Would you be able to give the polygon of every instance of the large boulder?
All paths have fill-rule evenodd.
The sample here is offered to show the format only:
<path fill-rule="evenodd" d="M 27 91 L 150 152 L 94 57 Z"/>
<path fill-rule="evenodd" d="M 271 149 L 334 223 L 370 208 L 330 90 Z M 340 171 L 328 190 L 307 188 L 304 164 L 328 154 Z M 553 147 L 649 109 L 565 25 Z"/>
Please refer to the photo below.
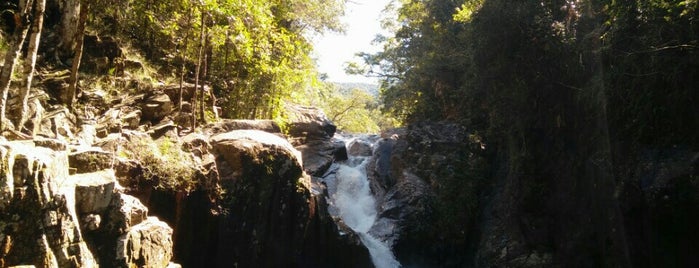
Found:
<path fill-rule="evenodd" d="M 105 212 L 112 201 L 115 190 L 116 179 L 112 170 L 105 170 L 97 172 L 80 174 L 71 176 L 70 180 L 76 184 L 75 194 L 76 210 L 79 214 L 97 214 Z"/>
<path fill-rule="evenodd" d="M 345 145 L 343 141 L 332 139 L 326 140 L 313 140 L 297 146 L 295 148 L 301 152 L 303 158 L 304 168 L 305 172 L 316 177 L 322 176 L 330 167 L 335 162 L 345 160 L 348 158 Z"/>
<path fill-rule="evenodd" d="M 301 176 L 301 154 L 286 140 L 280 137 L 266 132 L 255 130 L 236 130 L 230 132 L 216 135 L 211 138 L 211 143 L 215 152 L 223 158 L 228 166 L 235 172 L 234 177 L 228 177 L 224 175 L 222 179 L 229 178 L 233 179 L 243 172 L 248 168 L 258 166 L 271 160 L 275 164 L 279 165 L 279 169 L 269 168 L 269 172 L 273 172 L 280 177 L 291 180 L 298 180 Z M 268 175 L 263 173 L 254 176 Z M 253 164 L 248 167 L 247 164 Z"/>
<path fill-rule="evenodd" d="M 315 107 L 299 106 L 293 106 L 288 108 L 289 116 L 289 135 L 294 138 L 294 144 L 305 143 L 306 140 L 315 139 L 326 139 L 332 137 L 336 131 L 336 127 L 321 109 Z"/>
<path fill-rule="evenodd" d="M 410 267 L 441 267 L 462 266 L 469 263 L 467 251 L 469 240 L 476 238 L 470 236 L 476 227 L 473 220 L 478 214 L 477 207 L 480 175 L 478 168 L 483 160 L 478 151 L 470 151 L 475 148 L 469 138 L 473 135 L 458 125 L 442 123 L 418 124 L 386 134 L 374 147 L 372 158 L 367 167 L 367 173 L 372 190 L 377 199 L 378 214 L 376 222 L 369 233 L 390 243 L 401 264 Z M 357 153 L 369 151 L 357 149 Z"/>
<path fill-rule="evenodd" d="M 143 104 L 141 106 L 142 116 L 142 120 L 148 120 L 154 122 L 160 121 L 162 119 L 167 115 L 171 114 L 174 108 L 173 103 L 168 95 L 163 93 L 156 93 L 151 96 L 147 97 Z"/>
<path fill-rule="evenodd" d="M 373 153 L 374 144 L 376 143 L 378 136 L 370 136 L 366 137 L 361 137 L 351 140 L 347 147 L 348 147 L 348 154 L 354 156 L 371 156 Z"/>
<path fill-rule="evenodd" d="M 153 268 L 168 267 L 173 254 L 172 248 L 173 244 L 172 238 L 173 230 L 166 223 L 159 220 L 155 217 L 148 217 L 146 220 L 130 228 L 126 233 L 119 237 L 116 250 L 117 265 L 120 267 L 136 267 Z"/>
<path fill-rule="evenodd" d="M 141 203 L 140 200 L 127 194 L 119 193 L 114 196 L 111 203 L 111 210 L 108 212 L 109 222 L 106 226 L 108 231 L 120 234 L 127 232 L 130 228 L 146 220 L 148 215 L 148 208 Z"/>

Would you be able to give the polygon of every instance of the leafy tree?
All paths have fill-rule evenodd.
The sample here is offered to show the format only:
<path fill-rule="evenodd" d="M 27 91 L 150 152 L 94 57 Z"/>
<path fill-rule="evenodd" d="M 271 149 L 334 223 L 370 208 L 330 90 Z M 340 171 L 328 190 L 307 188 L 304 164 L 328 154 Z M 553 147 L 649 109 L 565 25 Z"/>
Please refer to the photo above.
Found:
<path fill-rule="evenodd" d="M 31 28 L 31 35 L 28 46 L 28 52 L 25 60 L 24 73 L 25 79 L 24 84 L 20 89 L 19 95 L 22 102 L 21 107 L 21 111 L 15 122 L 16 127 L 21 130 L 27 120 L 28 106 L 28 99 L 30 90 L 32 85 L 33 77 L 35 70 L 36 62 L 43 26 L 43 20 L 46 4 L 46 0 L 36 0 Z"/>
<path fill-rule="evenodd" d="M 32 4 L 31 1 L 21 1 L 18 12 L 13 14 L 16 22 L 20 22 L 15 27 L 11 41 L 9 50 L 5 55 L 4 64 L 0 73 L 0 88 L 2 91 L 2 96 L 0 96 L 0 131 L 5 130 L 7 117 L 6 118 L 7 101 L 11 80 L 13 74 L 17 59 L 21 51 L 22 46 L 25 40 L 29 27 L 28 14 L 30 14 Z"/>
<path fill-rule="evenodd" d="M 103 26 L 101 30 L 107 33 L 124 34 L 131 37 L 146 53 L 147 58 L 159 61 L 165 73 L 187 66 L 188 72 L 182 78 L 196 81 L 195 63 L 186 63 L 188 59 L 199 59 L 198 46 L 185 45 L 198 41 L 188 40 L 200 36 L 202 29 L 207 28 L 206 41 L 208 45 L 203 48 L 201 59 L 206 59 L 206 75 L 203 79 L 214 87 L 214 96 L 208 96 L 223 108 L 223 116 L 239 118 L 273 118 L 281 116 L 284 101 L 292 101 L 293 92 L 307 89 L 317 83 L 314 63 L 309 56 L 312 48 L 306 36 L 327 31 L 341 31 L 339 16 L 343 13 L 344 1 L 338 0 L 328 1 L 306 0 L 286 1 L 234 0 L 207 0 L 200 3 L 185 0 L 160 2 L 125 0 L 100 0 L 96 6 L 104 7 L 93 13 L 92 20 Z M 203 20 L 202 15 L 211 17 Z M 206 101 L 199 100 L 200 105 Z"/>
<path fill-rule="evenodd" d="M 396 126 L 395 124 L 381 114 L 378 99 L 362 89 L 354 88 L 344 92 L 336 86 L 328 84 L 329 89 L 325 92 L 322 107 L 331 121 L 337 125 L 339 130 L 352 133 L 377 133 L 381 130 Z"/>

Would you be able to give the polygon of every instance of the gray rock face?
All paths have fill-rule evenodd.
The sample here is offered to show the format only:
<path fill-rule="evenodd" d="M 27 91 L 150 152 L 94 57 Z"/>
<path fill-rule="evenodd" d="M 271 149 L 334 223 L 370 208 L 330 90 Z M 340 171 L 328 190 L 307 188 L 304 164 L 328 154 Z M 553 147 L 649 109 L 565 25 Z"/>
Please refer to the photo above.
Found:
<path fill-rule="evenodd" d="M 119 237 L 116 250 L 116 257 L 118 266 L 123 267 L 144 267 L 153 268 L 168 267 L 173 254 L 172 249 L 173 244 L 172 239 L 173 230 L 166 223 L 159 220 L 155 217 L 148 217 L 147 219 L 131 227 L 126 233 Z"/>
<path fill-rule="evenodd" d="M 333 136 L 336 130 L 336 126 L 329 120 L 322 110 L 314 107 L 294 106 L 289 108 L 290 115 L 289 134 L 293 137 L 297 137 L 301 140 L 300 143 L 304 143 L 303 139 L 329 138 Z"/>
<path fill-rule="evenodd" d="M 392 243 L 395 255 L 403 265 L 419 267 L 441 267 L 460 266 L 468 263 L 466 242 L 470 231 L 475 228 L 470 220 L 478 214 L 476 207 L 479 176 L 474 164 L 482 161 L 478 155 L 470 151 L 472 147 L 465 130 L 455 125 L 437 123 L 413 126 L 384 136 L 376 145 L 367 172 L 379 208 L 377 220 L 369 233 Z"/>
<path fill-rule="evenodd" d="M 0 238 L 3 249 L 0 253 L 0 267 L 20 265 L 33 265 L 37 267 L 98 267 L 98 263 L 104 266 L 119 265 L 126 267 L 167 267 L 172 256 L 172 229 L 156 219 L 147 224 L 147 208 L 135 198 L 119 192 L 113 171 L 109 170 L 73 175 L 68 174 L 68 155 L 66 151 L 56 151 L 43 147 L 36 147 L 32 141 L 18 142 L 0 141 L 0 165 L 3 171 L 0 177 Z M 89 249 L 106 248 L 115 249 L 118 241 L 125 241 L 126 249 L 120 247 L 122 259 L 116 260 L 117 252 L 100 250 L 93 252 Z"/>
<path fill-rule="evenodd" d="M 349 155 L 358 156 L 371 156 L 373 153 L 373 148 L 372 144 L 373 142 L 369 140 L 361 138 L 360 138 L 353 140 L 348 146 L 349 149 L 348 152 Z"/>
<path fill-rule="evenodd" d="M 301 152 L 303 158 L 304 168 L 305 172 L 313 176 L 322 176 L 330 167 L 335 161 L 347 160 L 347 151 L 344 142 L 338 140 L 324 139 L 316 139 L 294 147 Z"/>
<path fill-rule="evenodd" d="M 41 267 L 97 267 L 97 262 L 83 240 L 75 208 L 74 192 L 75 186 L 68 178 L 68 158 L 66 152 L 57 152 L 47 148 L 35 147 L 33 142 L 0 142 L 0 162 L 3 172 L 0 178 L 0 227 L 0 240 L 3 246 L 3 252 L 0 256 L 0 267 L 29 264 Z"/>
<path fill-rule="evenodd" d="M 148 213 L 148 208 L 141 203 L 137 198 L 126 194 L 115 194 L 111 204 L 112 209 L 108 213 L 110 220 L 107 224 L 107 229 L 111 232 L 122 234 L 128 231 L 128 229 L 146 220 Z"/>
<path fill-rule="evenodd" d="M 70 180 L 74 182 L 76 186 L 75 192 L 76 210 L 79 214 L 97 214 L 104 213 L 112 201 L 115 190 L 116 179 L 112 170 L 104 170 L 99 172 L 87 173 L 71 176 Z"/>
<path fill-rule="evenodd" d="M 187 195 L 178 193 L 173 196 L 154 191 L 145 199 L 152 203 L 166 204 L 172 207 L 154 206 L 157 211 L 151 213 L 164 215 L 165 221 L 173 221 L 175 228 L 176 254 L 184 267 L 283 267 L 287 266 L 324 267 L 341 264 L 353 267 L 365 267 L 370 265 L 369 253 L 358 242 L 341 235 L 330 217 L 322 212 L 321 196 L 313 196 L 310 190 L 310 178 L 303 173 L 301 155 L 288 141 L 278 135 L 256 130 L 234 130 L 209 137 L 198 134 L 191 134 L 184 138 L 183 149 L 197 155 L 201 154 L 202 165 L 209 156 L 214 160 L 211 174 L 216 175 L 211 184 Z M 173 217 L 172 211 L 177 211 L 177 217 Z"/>
<path fill-rule="evenodd" d="M 156 122 L 162 119 L 167 115 L 171 114 L 174 107 L 172 102 L 170 98 L 167 94 L 162 93 L 158 93 L 147 98 L 141 106 L 142 115 L 142 119 L 151 121 Z"/>

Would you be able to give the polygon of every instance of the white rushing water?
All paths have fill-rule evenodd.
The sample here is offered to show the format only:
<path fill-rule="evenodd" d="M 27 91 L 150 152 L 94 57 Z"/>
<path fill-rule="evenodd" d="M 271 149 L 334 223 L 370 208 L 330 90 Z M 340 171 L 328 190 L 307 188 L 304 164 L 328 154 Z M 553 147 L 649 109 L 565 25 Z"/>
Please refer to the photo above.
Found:
<path fill-rule="evenodd" d="M 336 183 L 334 189 L 331 193 L 332 203 L 337 210 L 337 212 L 346 225 L 358 234 L 362 242 L 368 249 L 374 264 L 377 268 L 393 268 L 400 267 L 400 263 L 395 258 L 389 247 L 383 242 L 369 234 L 368 232 L 374 223 L 377 215 L 374 196 L 372 195 L 368 179 L 366 173 L 366 165 L 369 158 L 350 156 L 350 160 L 340 166 L 336 174 Z M 352 163 L 356 163 L 361 161 L 358 165 L 352 166 Z"/>

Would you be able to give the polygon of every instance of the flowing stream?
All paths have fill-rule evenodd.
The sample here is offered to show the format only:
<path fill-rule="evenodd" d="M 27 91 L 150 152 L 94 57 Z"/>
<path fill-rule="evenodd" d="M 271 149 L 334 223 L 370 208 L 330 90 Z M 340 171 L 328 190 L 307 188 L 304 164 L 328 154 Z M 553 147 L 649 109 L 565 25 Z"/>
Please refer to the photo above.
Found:
<path fill-rule="evenodd" d="M 400 263 L 395 258 L 389 246 L 382 241 L 372 236 L 369 231 L 377 218 L 376 203 L 371 191 L 369 182 L 366 173 L 366 167 L 367 163 L 371 157 L 349 156 L 350 159 L 340 165 L 336 173 L 335 181 L 331 187 L 329 187 L 332 205 L 337 210 L 335 211 L 348 227 L 358 234 L 362 242 L 368 249 L 374 264 L 377 268 L 393 268 L 400 267 Z"/>

